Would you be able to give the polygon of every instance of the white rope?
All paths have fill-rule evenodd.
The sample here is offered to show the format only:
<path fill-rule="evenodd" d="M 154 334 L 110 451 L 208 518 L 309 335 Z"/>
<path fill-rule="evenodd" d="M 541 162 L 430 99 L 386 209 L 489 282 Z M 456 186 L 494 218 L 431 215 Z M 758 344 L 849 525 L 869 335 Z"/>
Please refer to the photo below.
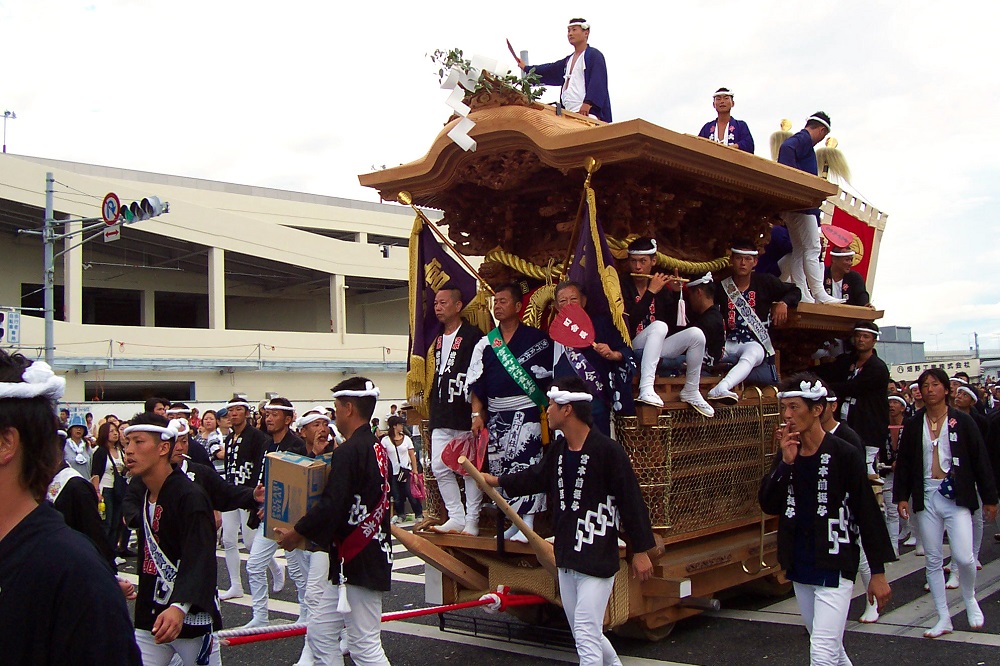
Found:
<path fill-rule="evenodd" d="M 795 397 L 799 397 L 809 400 L 817 400 L 827 396 L 827 388 L 818 380 L 810 386 L 809 381 L 804 381 L 800 382 L 800 390 L 780 392 L 776 395 L 779 399 L 783 399 Z"/>
<path fill-rule="evenodd" d="M 759 252 L 756 250 L 748 250 L 744 249 L 730 248 L 731 253 L 736 254 L 750 256 L 758 256 Z"/>
<path fill-rule="evenodd" d="M 214 633 L 215 637 L 221 639 L 262 634 L 267 633 L 303 629 L 307 627 L 307 623 L 298 623 L 271 625 L 268 625 L 250 628 L 241 627 L 223 630 Z"/>
<path fill-rule="evenodd" d="M 35 361 L 22 372 L 22 382 L 0 382 L 0 399 L 29 399 L 43 396 L 56 401 L 64 395 L 66 382 L 65 378 L 55 375 L 49 365 L 43 361 Z"/>
<path fill-rule="evenodd" d="M 373 397 L 378 398 L 380 394 L 380 390 L 372 381 L 368 380 L 366 383 L 366 390 L 341 390 L 333 393 L 333 398 L 348 397 Z"/>
<path fill-rule="evenodd" d="M 584 392 L 572 392 L 563 390 L 554 385 L 549 388 L 546 394 L 549 399 L 559 405 L 565 405 L 574 402 L 590 402 L 594 399 L 590 393 Z"/>
<path fill-rule="evenodd" d="M 126 436 L 134 432 L 148 432 L 160 435 L 161 440 L 166 441 L 176 438 L 177 434 L 177 430 L 171 427 L 163 427 L 150 424 L 140 424 L 126 427 L 123 433 Z"/>

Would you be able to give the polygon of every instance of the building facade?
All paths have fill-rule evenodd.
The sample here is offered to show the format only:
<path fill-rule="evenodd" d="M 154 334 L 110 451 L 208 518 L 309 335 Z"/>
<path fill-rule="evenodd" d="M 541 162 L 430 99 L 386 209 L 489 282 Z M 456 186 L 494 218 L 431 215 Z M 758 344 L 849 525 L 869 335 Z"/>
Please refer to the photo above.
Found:
<path fill-rule="evenodd" d="M 0 308 L 21 312 L 20 342 L 13 346 L 30 357 L 44 358 L 43 247 L 40 237 L 17 234 L 20 229 L 40 229 L 44 218 L 46 174 L 52 172 L 56 219 L 100 217 L 103 195 L 113 191 L 124 204 L 153 194 L 170 203 L 168 214 L 123 226 L 117 240 L 106 243 L 101 235 L 82 244 L 80 234 L 55 244 L 55 370 L 67 377 L 67 401 L 85 407 L 85 403 L 133 403 L 154 395 L 206 405 L 222 403 L 237 390 L 257 402 L 273 392 L 300 401 L 329 401 L 329 388 L 349 374 L 365 374 L 381 385 L 385 401 L 403 401 L 408 322 L 407 297 L 408 238 L 413 222 L 413 211 L 404 207 L 182 177 L 4 154 L 0 158 Z M 72 222 L 61 227 L 65 232 L 82 226 Z"/>

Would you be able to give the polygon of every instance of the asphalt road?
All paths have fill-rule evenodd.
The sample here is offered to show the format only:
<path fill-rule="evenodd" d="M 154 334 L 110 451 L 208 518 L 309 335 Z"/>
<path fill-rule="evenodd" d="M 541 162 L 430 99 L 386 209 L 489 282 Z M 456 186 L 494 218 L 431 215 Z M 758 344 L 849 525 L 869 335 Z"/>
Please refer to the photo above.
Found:
<path fill-rule="evenodd" d="M 994 541 L 992 525 L 987 527 L 980 559 L 985 566 L 977 578 L 977 595 L 986 617 L 986 625 L 981 632 L 970 632 L 958 589 L 949 592 L 956 632 L 938 641 L 921 638 L 922 630 L 934 624 L 934 610 L 924 586 L 923 558 L 915 556 L 913 548 L 904 548 L 899 562 L 891 564 L 887 572 L 893 588 L 893 602 L 876 625 L 849 623 L 845 638 L 846 649 L 855 666 L 945 665 L 950 666 L 1000 664 L 1000 545 Z M 808 639 L 800 621 L 794 597 L 767 597 L 737 589 L 721 598 L 722 610 L 681 621 L 667 638 L 655 644 L 609 635 L 625 666 L 651 664 L 738 664 L 799 665 L 808 663 Z M 575 652 L 565 646 L 566 630 L 534 630 L 505 615 L 495 616 L 476 609 L 447 615 L 446 626 L 455 628 L 477 622 L 533 642 L 524 644 L 439 630 L 437 616 L 383 624 L 383 644 L 393 665 L 465 664 L 507 666 L 577 662 Z M 423 564 L 397 545 L 393 589 L 385 598 L 384 612 L 424 606 Z M 223 662 L 229 666 L 261 666 L 265 664 L 295 664 L 303 645 L 302 637 L 223 648 Z M 274 623 L 293 621 L 298 613 L 293 583 L 289 581 L 285 589 L 271 598 L 271 618 Z M 236 627 L 250 620 L 249 595 L 223 604 L 225 627 Z M 860 586 L 856 586 L 850 617 L 857 619 L 863 610 Z M 228 576 L 219 550 L 219 589 L 228 588 Z M 134 559 L 122 571 L 134 572 Z"/>

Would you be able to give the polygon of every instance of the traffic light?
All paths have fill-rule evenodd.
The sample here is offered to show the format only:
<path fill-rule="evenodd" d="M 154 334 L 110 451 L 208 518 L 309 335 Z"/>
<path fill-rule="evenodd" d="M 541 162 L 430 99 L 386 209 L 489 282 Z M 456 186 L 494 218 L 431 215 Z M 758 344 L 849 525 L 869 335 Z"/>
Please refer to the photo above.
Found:
<path fill-rule="evenodd" d="M 121 221 L 127 224 L 138 221 L 146 220 L 169 212 L 169 202 L 162 202 L 157 196 L 152 196 L 144 198 L 140 201 L 134 201 L 128 206 L 122 205 L 120 211 Z"/>

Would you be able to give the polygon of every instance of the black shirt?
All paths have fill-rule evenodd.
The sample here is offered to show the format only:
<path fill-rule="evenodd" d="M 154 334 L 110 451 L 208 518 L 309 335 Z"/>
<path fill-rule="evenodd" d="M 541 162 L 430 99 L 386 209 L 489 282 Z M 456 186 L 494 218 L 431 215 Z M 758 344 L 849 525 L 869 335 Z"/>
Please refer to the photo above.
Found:
<path fill-rule="evenodd" d="M 67 526 L 58 512 L 46 503 L 42 503 L 0 541 L 0 662 L 13 665 L 140 665 L 141 660 L 125 600 L 110 567 L 99 555 L 90 541 Z M 95 624 L 95 609 L 99 609 L 99 623 Z"/>

